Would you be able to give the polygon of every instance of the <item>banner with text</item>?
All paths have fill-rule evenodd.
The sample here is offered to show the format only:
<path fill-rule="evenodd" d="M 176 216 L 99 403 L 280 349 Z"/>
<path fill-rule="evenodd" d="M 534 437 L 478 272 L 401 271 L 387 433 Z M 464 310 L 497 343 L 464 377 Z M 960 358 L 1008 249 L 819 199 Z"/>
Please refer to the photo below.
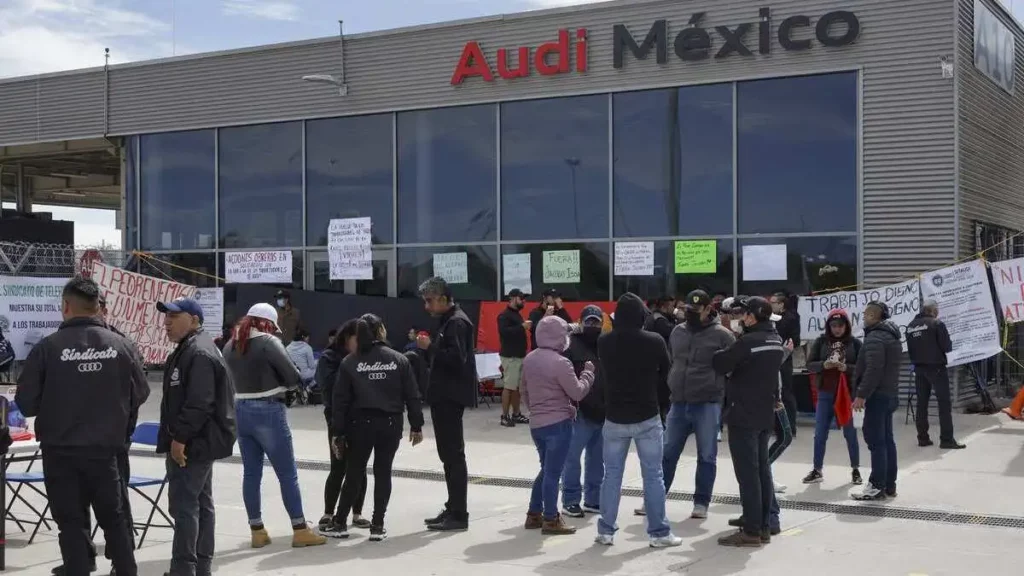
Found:
<path fill-rule="evenodd" d="M 988 358 L 1001 352 L 999 323 L 995 311 L 988 274 L 983 260 L 977 260 L 940 269 L 923 274 L 920 281 L 921 295 L 924 300 L 934 299 L 938 303 L 940 316 L 946 324 L 952 340 L 953 352 L 947 356 L 948 366 L 955 366 Z"/>
<path fill-rule="evenodd" d="M 245 252 L 226 252 L 225 257 L 225 278 L 228 283 L 292 284 L 292 251 L 247 251 Z"/>
<path fill-rule="evenodd" d="M 1024 320 L 1024 258 L 990 263 L 995 290 L 1005 322 L 1014 323 Z"/>
<path fill-rule="evenodd" d="M 373 280 L 371 222 L 371 217 L 360 217 L 358 218 L 330 219 L 328 234 L 328 246 L 330 273 L 330 280 Z"/>
<path fill-rule="evenodd" d="M 62 312 L 61 295 L 68 278 L 48 278 L 0 276 L 0 329 L 7 340 L 12 344 L 17 360 L 24 360 L 33 346 L 46 336 L 57 330 L 63 321 Z"/>
<path fill-rule="evenodd" d="M 827 326 L 827 317 L 832 310 L 843 309 L 849 315 L 855 337 L 863 338 L 863 311 L 869 302 L 878 301 L 886 304 L 890 308 L 891 319 L 900 329 L 904 350 L 906 350 L 906 327 L 919 312 L 919 282 L 915 279 L 874 289 L 855 291 L 839 292 L 799 298 L 798 311 L 802 324 L 802 339 L 806 341 L 813 340 L 823 333 Z"/>
<path fill-rule="evenodd" d="M 146 364 L 162 364 L 176 345 L 167 339 L 164 327 L 164 315 L 157 310 L 156 303 L 170 301 L 180 297 L 194 298 L 197 292 L 195 287 L 127 271 L 97 261 L 93 263 L 92 277 L 99 285 L 107 300 L 108 322 L 123 333 L 137 345 Z"/>

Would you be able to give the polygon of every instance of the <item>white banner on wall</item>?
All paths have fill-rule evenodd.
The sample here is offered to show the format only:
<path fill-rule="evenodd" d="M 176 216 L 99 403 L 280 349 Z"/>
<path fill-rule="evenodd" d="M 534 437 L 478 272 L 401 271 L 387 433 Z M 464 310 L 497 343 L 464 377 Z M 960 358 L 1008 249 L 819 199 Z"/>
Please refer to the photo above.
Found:
<path fill-rule="evenodd" d="M 361 217 L 359 218 L 331 219 L 328 231 L 328 246 L 331 280 L 373 280 L 372 254 L 371 217 Z"/>
<path fill-rule="evenodd" d="M 229 252 L 225 254 L 225 278 L 228 283 L 292 284 L 292 251 L 245 251 L 243 252 Z"/>
<path fill-rule="evenodd" d="M 846 311 L 853 326 L 853 335 L 858 338 L 863 338 L 863 312 L 869 302 L 878 301 L 886 304 L 890 308 L 891 319 L 900 329 L 904 350 L 906 350 L 905 328 L 912 321 L 919 311 L 919 282 L 916 279 L 868 290 L 837 292 L 799 298 L 798 311 L 802 325 L 801 336 L 804 341 L 812 341 L 823 333 L 827 327 L 827 317 L 833 310 L 841 309 Z"/>
<path fill-rule="evenodd" d="M 224 317 L 224 289 L 220 287 L 215 288 L 197 288 L 195 297 L 202 307 L 204 315 L 204 331 L 212 338 L 217 338 L 221 333 L 223 329 Z"/>
<path fill-rule="evenodd" d="M 614 247 L 614 276 L 654 276 L 654 242 L 615 242 Z"/>
<path fill-rule="evenodd" d="M 523 254 L 504 254 L 502 260 L 504 295 L 507 295 L 512 289 L 518 289 L 525 294 L 529 295 L 533 293 L 531 271 L 531 256 L 528 252 Z"/>
<path fill-rule="evenodd" d="M 1004 319 L 1008 323 L 1015 323 L 1024 320 L 1024 258 L 990 263 L 995 290 L 998 299 L 998 303 Z"/>
<path fill-rule="evenodd" d="M 433 275 L 442 278 L 450 284 L 463 284 L 468 283 L 468 257 L 466 252 L 459 252 L 455 253 L 441 253 L 433 255 Z"/>
<path fill-rule="evenodd" d="M 46 336 L 56 331 L 63 322 L 61 296 L 64 285 L 68 282 L 68 278 L 47 278 L 0 276 L 0 328 L 5 338 L 13 345 L 17 360 L 24 360 L 33 346 Z"/>
<path fill-rule="evenodd" d="M 920 281 L 921 295 L 924 300 L 934 299 L 938 303 L 940 317 L 946 324 L 952 339 L 953 351 L 947 357 L 948 365 L 955 366 L 988 358 L 1001 352 L 999 326 L 991 294 L 991 288 L 984 262 L 978 259 L 973 261 L 944 268 L 923 274 Z"/>

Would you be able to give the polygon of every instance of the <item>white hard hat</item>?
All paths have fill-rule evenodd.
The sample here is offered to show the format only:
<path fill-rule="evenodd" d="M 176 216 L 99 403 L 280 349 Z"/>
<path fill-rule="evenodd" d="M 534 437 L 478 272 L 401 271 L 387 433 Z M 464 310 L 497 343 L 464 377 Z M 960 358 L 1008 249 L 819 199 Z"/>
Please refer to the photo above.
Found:
<path fill-rule="evenodd" d="M 275 329 L 280 330 L 278 326 L 278 314 L 276 309 L 271 304 L 265 303 L 257 303 L 252 306 L 247 313 L 247 316 L 264 319 L 273 323 Z"/>

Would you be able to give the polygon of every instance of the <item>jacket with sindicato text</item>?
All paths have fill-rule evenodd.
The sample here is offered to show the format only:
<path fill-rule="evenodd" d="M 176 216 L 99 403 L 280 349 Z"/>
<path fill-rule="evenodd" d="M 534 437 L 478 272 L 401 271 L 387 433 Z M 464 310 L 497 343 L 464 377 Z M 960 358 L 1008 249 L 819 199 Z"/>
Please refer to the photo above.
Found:
<path fill-rule="evenodd" d="M 934 317 L 919 313 L 907 327 L 906 335 L 908 352 L 911 363 L 915 366 L 930 367 L 945 367 L 947 363 L 947 356 L 952 350 L 952 342 L 946 325 L 940 320 Z"/>
<path fill-rule="evenodd" d="M 775 408 L 779 392 L 779 369 L 788 355 L 780 337 L 771 322 L 765 321 L 746 328 L 736 341 L 726 349 L 715 353 L 712 361 L 714 369 L 720 374 L 729 375 L 726 387 L 727 406 L 726 411 L 726 422 L 731 426 L 762 431 L 773 429 L 775 422 Z"/>
<path fill-rule="evenodd" d="M 403 354 L 392 349 L 382 342 L 376 342 L 368 352 L 348 355 L 341 363 L 333 392 L 331 426 L 333 436 L 344 437 L 351 419 L 368 414 L 401 415 L 404 409 L 408 410 L 408 418 L 411 430 L 415 432 L 421 431 L 424 421 L 419 390 L 409 361 Z"/>

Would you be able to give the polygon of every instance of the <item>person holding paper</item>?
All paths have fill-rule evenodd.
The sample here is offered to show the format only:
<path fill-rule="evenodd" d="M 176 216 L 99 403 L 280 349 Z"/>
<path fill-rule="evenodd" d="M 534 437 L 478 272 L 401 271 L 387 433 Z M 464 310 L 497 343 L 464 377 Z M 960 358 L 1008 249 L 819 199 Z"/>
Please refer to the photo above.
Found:
<path fill-rule="evenodd" d="M 497 323 L 500 346 L 500 360 L 502 372 L 502 406 L 501 425 L 505 427 L 513 427 L 517 424 L 529 424 L 530 420 L 521 413 L 520 398 L 520 387 L 522 379 L 523 365 L 527 350 L 527 333 L 532 327 L 532 321 L 528 320 L 524 321 L 521 312 L 525 304 L 525 296 L 520 289 L 511 289 L 508 294 L 508 307 L 497 317 Z"/>
<path fill-rule="evenodd" d="M 909 358 L 914 367 L 917 398 L 916 423 L 919 446 L 924 447 L 934 445 L 929 436 L 928 407 L 933 390 L 937 399 L 940 424 L 940 449 L 962 449 L 966 447 L 954 438 L 950 385 L 947 368 L 947 356 L 952 350 L 952 342 L 946 326 L 939 318 L 939 306 L 936 300 L 926 300 L 922 306 L 922 310 L 908 326 L 906 333 Z"/>

